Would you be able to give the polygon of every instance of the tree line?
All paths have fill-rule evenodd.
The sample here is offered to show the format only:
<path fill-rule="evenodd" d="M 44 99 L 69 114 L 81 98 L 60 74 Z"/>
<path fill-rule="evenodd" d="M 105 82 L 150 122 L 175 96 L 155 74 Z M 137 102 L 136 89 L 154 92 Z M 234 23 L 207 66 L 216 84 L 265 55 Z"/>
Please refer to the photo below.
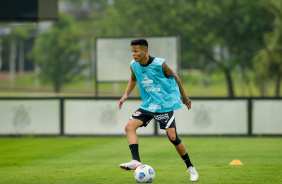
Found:
<path fill-rule="evenodd" d="M 195 68 L 205 71 L 212 71 L 216 70 L 224 73 L 229 97 L 235 97 L 232 73 L 235 69 L 240 71 L 246 85 L 250 85 L 250 79 L 247 74 L 248 70 L 254 72 L 257 86 L 260 90 L 262 96 L 266 96 L 267 83 L 275 80 L 275 96 L 280 96 L 282 73 L 282 0 L 259 0 L 255 1 L 237 0 L 164 0 L 160 1 L 142 0 L 75 0 L 59 0 L 61 12 L 59 20 L 53 23 L 52 28 L 48 31 L 35 38 L 35 43 L 29 56 L 41 67 L 41 77 L 46 80 L 52 81 L 55 91 L 59 92 L 62 85 L 71 80 L 78 73 L 84 69 L 85 65 L 79 65 L 79 59 L 83 58 L 90 62 L 93 48 L 93 42 L 96 37 L 140 37 L 163 36 L 180 36 L 180 53 L 181 67 L 189 69 Z"/>

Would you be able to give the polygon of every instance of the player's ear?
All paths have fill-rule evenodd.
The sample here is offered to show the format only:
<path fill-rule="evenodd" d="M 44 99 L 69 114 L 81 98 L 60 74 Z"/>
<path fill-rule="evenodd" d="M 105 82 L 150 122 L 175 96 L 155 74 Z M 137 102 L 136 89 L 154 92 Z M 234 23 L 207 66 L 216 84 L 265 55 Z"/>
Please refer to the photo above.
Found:
<path fill-rule="evenodd" d="M 145 46 L 141 46 L 141 48 L 144 52 L 148 53 L 148 48 Z"/>
<path fill-rule="evenodd" d="M 147 54 L 148 52 L 148 48 L 146 47 L 144 47 L 144 50 Z"/>

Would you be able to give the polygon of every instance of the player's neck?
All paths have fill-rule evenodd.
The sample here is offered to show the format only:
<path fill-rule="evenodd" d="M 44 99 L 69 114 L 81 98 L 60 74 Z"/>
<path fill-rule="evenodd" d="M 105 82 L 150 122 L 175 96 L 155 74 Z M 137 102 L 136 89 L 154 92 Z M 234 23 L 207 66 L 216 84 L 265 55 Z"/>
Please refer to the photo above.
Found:
<path fill-rule="evenodd" d="M 147 55 L 144 59 L 139 62 L 141 66 L 142 65 L 146 65 L 149 61 L 149 56 Z"/>

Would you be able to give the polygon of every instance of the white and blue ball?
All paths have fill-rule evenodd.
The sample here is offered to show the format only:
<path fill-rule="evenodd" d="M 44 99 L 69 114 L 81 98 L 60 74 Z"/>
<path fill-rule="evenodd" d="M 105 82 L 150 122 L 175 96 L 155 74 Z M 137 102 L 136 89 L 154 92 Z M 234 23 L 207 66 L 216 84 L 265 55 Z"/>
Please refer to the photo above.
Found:
<path fill-rule="evenodd" d="M 152 183 L 153 180 L 155 176 L 155 173 L 152 167 L 148 165 L 142 165 L 140 166 L 135 170 L 134 175 L 135 178 L 138 183 Z"/>

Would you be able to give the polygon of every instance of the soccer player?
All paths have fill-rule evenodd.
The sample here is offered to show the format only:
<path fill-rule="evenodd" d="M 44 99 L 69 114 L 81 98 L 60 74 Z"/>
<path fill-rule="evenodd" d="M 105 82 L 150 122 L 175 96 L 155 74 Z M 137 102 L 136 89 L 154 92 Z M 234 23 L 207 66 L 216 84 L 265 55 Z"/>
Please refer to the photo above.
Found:
<path fill-rule="evenodd" d="M 129 146 L 132 156 L 132 160 L 129 162 L 120 164 L 120 168 L 127 170 L 135 170 L 138 166 L 142 165 L 139 154 L 138 145 L 138 137 L 136 132 L 137 128 L 144 126 L 145 128 L 152 118 L 156 119 L 159 123 L 161 129 L 165 129 L 169 139 L 175 147 L 177 151 L 182 158 L 186 165 L 190 174 L 190 180 L 195 182 L 198 178 L 198 174 L 191 162 L 184 144 L 178 136 L 176 129 L 175 119 L 173 111 L 182 108 L 182 102 L 187 106 L 188 110 L 191 109 L 191 101 L 186 94 L 179 78 L 166 63 L 164 59 L 148 56 L 148 42 L 144 39 L 141 38 L 131 41 L 131 47 L 133 58 L 130 65 L 131 75 L 125 92 L 119 102 L 119 109 L 121 109 L 123 104 L 137 83 L 140 90 L 142 101 L 139 109 L 135 111 L 125 127 L 125 129 Z M 180 93 L 182 97 L 182 101 L 181 103 Z"/>

